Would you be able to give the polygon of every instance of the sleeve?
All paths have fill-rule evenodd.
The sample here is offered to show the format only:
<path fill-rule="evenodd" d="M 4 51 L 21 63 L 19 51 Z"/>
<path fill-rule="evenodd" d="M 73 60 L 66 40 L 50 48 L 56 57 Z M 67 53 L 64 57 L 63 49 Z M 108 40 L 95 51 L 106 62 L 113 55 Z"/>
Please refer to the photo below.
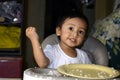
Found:
<path fill-rule="evenodd" d="M 46 56 L 47 57 L 48 57 L 50 61 L 50 63 L 53 61 L 54 57 L 53 52 L 54 54 L 54 46 L 52 45 L 47 45 L 45 49 L 44 48 L 44 52 Z"/>
<path fill-rule="evenodd" d="M 90 58 L 85 51 L 83 51 L 84 57 L 85 61 L 84 59 L 85 62 L 83 63 L 89 64 L 93 63 L 92 62 Z"/>
<path fill-rule="evenodd" d="M 87 64 L 91 64 L 92 63 L 89 57 L 86 52 L 80 49 L 77 49 L 79 56 L 80 59 L 82 63 Z"/>

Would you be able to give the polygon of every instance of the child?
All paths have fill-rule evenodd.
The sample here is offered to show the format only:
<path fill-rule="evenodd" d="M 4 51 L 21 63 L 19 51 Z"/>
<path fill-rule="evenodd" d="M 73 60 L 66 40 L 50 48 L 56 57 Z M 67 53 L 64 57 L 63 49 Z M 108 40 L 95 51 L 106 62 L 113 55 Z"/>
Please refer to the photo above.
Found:
<path fill-rule="evenodd" d="M 61 65 L 66 64 L 74 63 L 87 64 L 91 63 L 91 62 L 87 55 L 83 50 L 77 48 L 75 47 L 80 46 L 82 45 L 87 33 L 88 25 L 88 21 L 86 17 L 82 14 L 75 11 L 74 11 L 67 13 L 63 15 L 62 16 L 58 21 L 56 29 L 56 33 L 60 40 L 58 44 L 54 45 L 47 45 L 45 49 L 43 50 L 39 42 L 39 37 L 36 31 L 35 27 L 28 27 L 26 30 L 26 35 L 30 40 L 32 44 L 34 56 L 37 63 L 39 67 L 44 68 L 55 68 L 55 69 Z"/>

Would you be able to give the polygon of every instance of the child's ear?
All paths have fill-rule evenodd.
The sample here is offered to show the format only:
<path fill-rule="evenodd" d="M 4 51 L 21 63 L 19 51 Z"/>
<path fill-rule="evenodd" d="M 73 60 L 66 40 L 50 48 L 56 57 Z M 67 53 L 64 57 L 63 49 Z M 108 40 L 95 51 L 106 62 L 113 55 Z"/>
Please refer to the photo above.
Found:
<path fill-rule="evenodd" d="M 59 36 L 60 36 L 60 31 L 61 33 L 59 25 L 57 28 L 56 26 L 56 35 Z"/>

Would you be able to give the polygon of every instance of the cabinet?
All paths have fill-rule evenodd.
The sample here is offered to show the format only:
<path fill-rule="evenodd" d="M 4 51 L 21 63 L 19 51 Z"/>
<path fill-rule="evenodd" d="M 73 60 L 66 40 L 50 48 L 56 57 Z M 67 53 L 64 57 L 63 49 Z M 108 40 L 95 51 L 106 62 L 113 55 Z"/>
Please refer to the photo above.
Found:
<path fill-rule="evenodd" d="M 0 57 L 0 78 L 22 78 L 22 58 L 20 57 Z"/>
<path fill-rule="evenodd" d="M 1 29 L 0 34 L 0 55 L 5 56 L 10 56 L 21 55 L 22 36 L 23 24 L 23 0 L 0 0 L 0 31 Z"/>
<path fill-rule="evenodd" d="M 23 61 L 22 54 L 22 49 L 23 33 L 24 24 L 23 21 L 23 11 L 24 9 L 23 4 L 24 4 L 23 0 L 0 0 L 0 73 L 1 71 L 0 76 L 0 78 L 22 78 L 22 59 Z"/>

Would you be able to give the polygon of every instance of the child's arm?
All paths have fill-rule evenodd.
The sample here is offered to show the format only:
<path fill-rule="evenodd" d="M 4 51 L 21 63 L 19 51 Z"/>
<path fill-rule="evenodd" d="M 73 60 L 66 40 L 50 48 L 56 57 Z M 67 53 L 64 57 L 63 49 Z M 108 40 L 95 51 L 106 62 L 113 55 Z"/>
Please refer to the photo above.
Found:
<path fill-rule="evenodd" d="M 30 39 L 33 49 L 34 56 L 35 60 L 39 67 L 44 68 L 48 66 L 49 64 L 49 60 L 45 55 L 43 51 L 39 42 L 39 37 L 37 33 L 35 28 L 33 27 L 28 27 L 26 30 L 26 36 Z"/>

